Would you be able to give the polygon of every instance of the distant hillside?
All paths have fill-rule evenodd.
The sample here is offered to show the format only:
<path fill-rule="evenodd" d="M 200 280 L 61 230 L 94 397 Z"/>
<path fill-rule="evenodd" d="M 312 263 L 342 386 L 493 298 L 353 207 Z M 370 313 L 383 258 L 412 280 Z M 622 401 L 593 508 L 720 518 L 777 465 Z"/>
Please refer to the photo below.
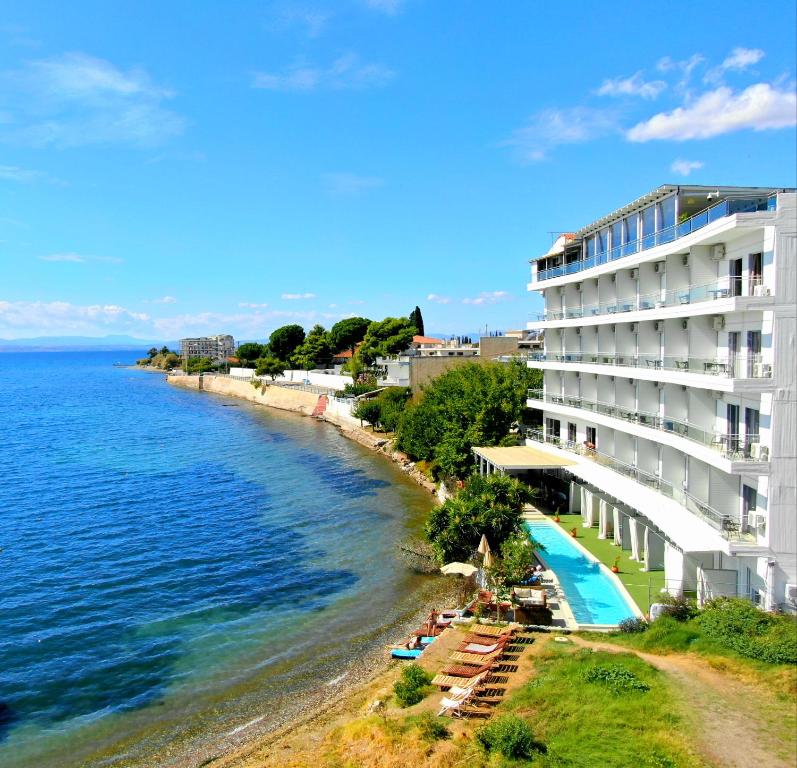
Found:
<path fill-rule="evenodd" d="M 17 339 L 0 339 L 0 352 L 17 351 L 69 351 L 92 350 L 100 351 L 113 350 L 145 350 L 154 346 L 160 348 L 165 344 L 170 347 L 179 348 L 179 343 L 174 341 L 138 339 L 127 335 L 109 335 L 102 337 L 72 336 L 49 337 L 45 336 L 40 337 Z"/>

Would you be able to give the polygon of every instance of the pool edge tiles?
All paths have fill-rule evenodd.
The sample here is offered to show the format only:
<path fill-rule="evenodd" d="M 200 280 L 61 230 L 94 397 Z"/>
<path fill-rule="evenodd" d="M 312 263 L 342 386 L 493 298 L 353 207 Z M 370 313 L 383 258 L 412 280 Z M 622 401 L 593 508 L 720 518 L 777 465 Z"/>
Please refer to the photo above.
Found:
<path fill-rule="evenodd" d="M 643 616 L 641 611 L 618 578 L 591 553 L 578 542 L 573 540 L 557 525 L 547 520 L 535 520 L 525 522 L 526 531 L 547 548 L 539 553 L 540 558 L 555 575 L 564 594 L 565 599 L 579 628 L 614 628 L 625 618 Z"/>

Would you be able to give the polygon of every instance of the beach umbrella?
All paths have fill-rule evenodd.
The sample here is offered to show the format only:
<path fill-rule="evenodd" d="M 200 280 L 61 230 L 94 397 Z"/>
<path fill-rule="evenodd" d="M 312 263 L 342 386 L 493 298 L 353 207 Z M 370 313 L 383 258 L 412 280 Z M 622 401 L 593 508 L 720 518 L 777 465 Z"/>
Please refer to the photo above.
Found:
<path fill-rule="evenodd" d="M 480 555 L 486 556 L 491 550 L 487 539 L 485 534 L 482 534 L 479 545 L 477 550 Z"/>
<path fill-rule="evenodd" d="M 471 576 L 478 570 L 478 568 L 470 564 L 458 562 L 452 562 L 441 567 L 441 572 L 446 575 L 461 575 L 466 577 Z"/>
<path fill-rule="evenodd" d="M 484 555 L 483 562 L 483 568 L 487 569 L 491 568 L 493 564 L 493 558 L 489 547 Z"/>

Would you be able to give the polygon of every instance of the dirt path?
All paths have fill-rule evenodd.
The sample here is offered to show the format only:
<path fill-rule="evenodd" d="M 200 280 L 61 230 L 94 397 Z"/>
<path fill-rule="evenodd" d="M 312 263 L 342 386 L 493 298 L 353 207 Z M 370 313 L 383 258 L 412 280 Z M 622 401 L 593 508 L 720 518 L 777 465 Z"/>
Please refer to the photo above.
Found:
<path fill-rule="evenodd" d="M 702 754 L 719 768 L 747 768 L 758 765 L 770 768 L 795 768 L 794 753 L 788 757 L 774 752 L 783 745 L 782 738 L 778 738 L 778 723 L 767 722 L 764 698 L 752 686 L 713 669 L 705 662 L 695 657 L 683 654 L 657 655 L 607 643 L 593 642 L 572 636 L 573 642 L 579 646 L 614 653 L 632 653 L 668 675 L 674 683 L 683 707 L 694 715 L 697 727 L 694 736 Z"/>

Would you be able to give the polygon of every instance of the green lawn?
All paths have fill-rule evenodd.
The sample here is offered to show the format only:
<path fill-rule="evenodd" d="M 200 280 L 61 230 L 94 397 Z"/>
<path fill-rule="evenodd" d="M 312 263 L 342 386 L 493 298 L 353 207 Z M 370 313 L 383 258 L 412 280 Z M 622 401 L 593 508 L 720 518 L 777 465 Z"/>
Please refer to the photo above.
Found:
<path fill-rule="evenodd" d="M 621 571 L 618 575 L 628 592 L 642 611 L 647 614 L 651 602 L 653 602 L 664 586 L 664 570 L 645 572 L 641 570 L 641 564 L 630 559 L 630 552 L 621 549 L 613 544 L 611 539 L 598 539 L 598 527 L 583 528 L 581 514 L 560 515 L 560 526 L 567 531 L 577 527 L 577 541 L 610 568 L 614 563 L 616 557 L 621 556 L 618 565 Z"/>
<path fill-rule="evenodd" d="M 672 685 L 663 674 L 642 660 L 630 654 L 597 652 L 577 649 L 570 645 L 562 647 L 550 642 L 536 660 L 534 677 L 531 682 L 516 692 L 498 708 L 496 715 L 512 711 L 527 720 L 535 735 L 545 746 L 545 752 L 533 759 L 533 765 L 548 768 L 567 766 L 592 766 L 610 768 L 637 766 L 641 768 L 695 768 L 704 764 L 694 752 L 691 742 L 692 723 L 674 702 Z M 595 679 L 590 671 L 604 672 L 605 680 Z"/>

